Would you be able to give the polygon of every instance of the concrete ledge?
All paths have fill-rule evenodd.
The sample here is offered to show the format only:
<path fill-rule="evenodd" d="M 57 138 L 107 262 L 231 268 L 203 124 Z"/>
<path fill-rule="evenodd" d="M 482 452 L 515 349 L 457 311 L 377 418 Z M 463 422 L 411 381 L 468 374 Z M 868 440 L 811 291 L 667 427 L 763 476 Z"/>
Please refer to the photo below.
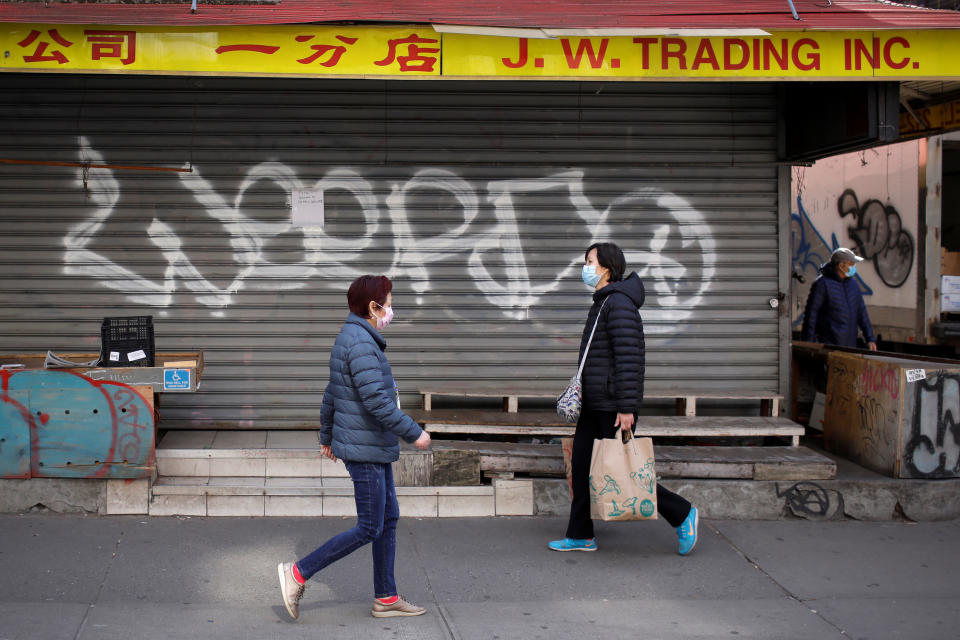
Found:
<path fill-rule="evenodd" d="M 149 514 L 150 482 L 148 478 L 141 479 L 110 479 L 106 481 L 106 513 L 110 515 L 118 515 L 123 514 L 130 515 Z"/>
<path fill-rule="evenodd" d="M 822 520 L 847 518 L 871 521 L 886 521 L 905 518 L 916 521 L 940 521 L 960 518 L 960 479 L 930 480 L 899 480 L 878 476 L 806 481 L 779 481 L 663 479 L 662 485 L 696 503 L 705 519 L 768 520 L 799 518 Z M 320 515 L 354 515 L 352 488 L 345 486 L 309 486 L 309 480 L 288 479 L 288 486 L 241 487 L 208 485 L 208 479 L 165 479 L 153 487 L 149 515 L 207 515 L 207 495 L 234 496 L 259 496 L 265 499 L 264 515 Z M 36 507 L 59 513 L 87 513 L 110 514 L 129 506 L 132 512 L 143 513 L 140 506 L 119 499 L 114 510 L 108 508 L 107 480 L 67 479 L 32 479 L 28 480 L 0 480 L 0 513 L 22 513 Z M 439 511 L 438 497 L 445 495 L 443 515 L 503 515 L 524 510 L 528 487 L 497 480 L 498 487 L 397 487 L 403 515 L 428 518 Z M 511 482 L 530 482 L 533 504 L 530 513 L 537 515 L 568 515 L 570 498 L 566 479 L 531 479 Z M 483 501 L 475 510 L 458 503 L 457 497 Z"/>
<path fill-rule="evenodd" d="M 704 518 L 722 520 L 772 520 L 800 518 L 814 520 L 852 519 L 868 521 L 887 521 L 903 519 L 918 521 L 940 521 L 960 518 L 960 479 L 932 481 L 926 480 L 900 480 L 881 478 L 872 480 L 755 481 L 743 480 L 700 480 L 664 479 L 661 484 L 695 504 Z M 540 515 L 568 515 L 571 502 L 566 479 L 534 479 L 535 514 Z"/>
<path fill-rule="evenodd" d="M 837 464 L 837 479 L 776 481 L 666 478 L 661 483 L 696 504 L 705 518 L 724 520 L 830 519 L 939 521 L 960 518 L 960 479 L 908 480 L 888 478 L 826 453 Z M 352 486 L 348 478 L 244 477 L 207 477 L 159 477 L 152 487 L 149 515 L 209 515 L 209 497 L 250 499 L 214 500 L 212 513 L 245 515 L 355 516 Z M 513 480 L 497 479 L 494 485 L 466 487 L 397 487 L 402 513 L 411 517 L 517 515 L 568 515 L 571 500 L 566 479 L 518 478 Z M 142 513 L 143 481 L 134 482 L 81 479 L 39 479 L 0 479 L 0 512 L 21 513 L 35 507 L 61 513 Z"/>
<path fill-rule="evenodd" d="M 343 478 L 285 478 L 221 477 L 201 478 L 186 477 L 170 478 L 160 477 L 152 488 L 153 499 L 150 503 L 150 515 L 260 516 L 290 516 L 305 517 L 316 516 L 351 517 L 356 515 L 353 488 Z M 533 515 L 532 480 L 507 481 L 500 486 L 452 487 L 396 487 L 402 517 L 447 517 L 492 516 L 500 512 L 516 515 Z M 502 508 L 497 507 L 499 499 Z"/>
<path fill-rule="evenodd" d="M 401 517 L 438 517 L 438 497 L 433 495 L 402 495 L 398 494 L 398 503 Z"/>
<path fill-rule="evenodd" d="M 492 493 L 487 496 L 465 495 L 450 495 L 442 494 L 438 495 L 438 517 L 470 517 L 495 516 L 495 497 Z"/>
<path fill-rule="evenodd" d="M 192 516 L 207 516 L 206 503 L 206 496 L 173 495 L 169 496 L 161 495 L 152 497 L 149 507 L 149 516 L 173 516 L 177 515 Z"/>
<path fill-rule="evenodd" d="M 495 491 L 495 503 L 496 515 L 529 516 L 534 515 L 534 496 L 533 481 L 529 479 L 513 480 L 495 479 L 493 484 Z"/>
<path fill-rule="evenodd" d="M 45 509 L 58 513 L 106 513 L 107 480 L 93 479 L 68 479 L 34 478 L 32 479 L 0 479 L 0 513 L 20 513 L 28 511 L 35 507 L 39 510 Z"/>
<path fill-rule="evenodd" d="M 265 516 L 276 516 L 313 517 L 322 516 L 322 496 L 282 496 L 270 495 L 265 497 Z"/>
<path fill-rule="evenodd" d="M 242 477 L 179 477 L 173 478 L 161 477 L 153 484 L 152 491 L 153 496 L 170 495 L 263 496 L 353 496 L 353 487 L 347 480 L 340 478 L 319 478 L 315 477 L 293 478 L 262 478 L 241 476 Z M 469 487 L 451 486 L 442 487 L 396 487 L 397 497 L 412 496 L 469 496 L 485 497 L 494 496 L 496 489 L 492 486 L 473 486 Z"/>
<path fill-rule="evenodd" d="M 242 458 L 301 459 L 319 460 L 324 458 L 318 450 L 279 448 L 265 449 L 261 448 L 255 449 L 239 449 L 235 448 L 209 449 L 162 448 L 157 448 L 155 457 L 168 459 L 181 458 Z"/>
<path fill-rule="evenodd" d="M 265 513 L 265 500 L 263 495 L 255 496 L 221 495 L 208 495 L 206 507 L 208 516 L 255 517 L 262 517 Z"/>
<path fill-rule="evenodd" d="M 227 477 L 244 475 L 254 477 L 302 477 L 309 476 L 332 477 L 349 477 L 349 473 L 342 461 L 335 462 L 325 458 L 316 450 L 291 449 L 177 449 L 157 449 L 157 470 L 161 476 L 192 476 L 201 477 L 216 476 Z M 409 451 L 402 451 L 401 456 L 411 455 Z"/>

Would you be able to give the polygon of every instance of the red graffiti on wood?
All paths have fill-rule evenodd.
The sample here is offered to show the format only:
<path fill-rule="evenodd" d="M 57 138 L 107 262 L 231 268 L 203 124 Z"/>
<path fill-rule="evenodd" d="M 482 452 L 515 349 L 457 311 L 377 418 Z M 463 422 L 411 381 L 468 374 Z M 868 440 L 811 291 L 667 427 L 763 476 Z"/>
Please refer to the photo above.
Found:
<path fill-rule="evenodd" d="M 82 380 L 106 400 L 110 415 L 103 420 L 109 420 L 110 441 L 102 455 L 97 457 L 95 470 L 85 474 L 81 477 L 96 478 L 112 477 L 113 465 L 131 463 L 152 466 L 155 460 L 152 444 L 154 421 L 151 409 L 152 403 L 134 388 L 126 384 L 112 381 L 97 381 L 70 370 L 59 370 L 52 375 L 69 374 Z M 17 477 L 23 478 L 49 476 L 39 464 L 41 444 L 39 435 L 40 427 L 50 424 L 51 418 L 49 412 L 39 411 L 34 415 L 30 408 L 15 399 L 10 392 L 10 382 L 14 375 L 31 373 L 30 369 L 24 371 L 0 371 L 0 402 L 12 405 L 29 431 L 30 473 L 23 475 L 3 475 L 8 478 Z M 70 391 L 75 391 L 77 387 L 71 387 Z M 145 443 L 148 450 L 142 449 Z"/>
<path fill-rule="evenodd" d="M 29 408 L 9 396 L 9 382 L 14 372 L 4 370 L 0 372 L 0 399 L 3 403 L 12 405 L 20 414 L 23 420 L 28 426 L 30 437 L 30 450 L 35 451 L 37 447 L 37 427 Z M 1 476 L 5 478 L 28 478 L 32 475 L 29 472 L 25 474 L 12 474 Z"/>
<path fill-rule="evenodd" d="M 130 387 L 116 383 L 109 383 L 119 386 L 114 392 L 112 400 L 115 407 L 115 415 L 118 410 L 119 414 L 115 420 L 115 434 L 120 430 L 120 436 L 114 440 L 115 446 L 124 462 L 138 459 L 140 453 L 141 439 L 141 431 L 152 433 L 152 420 L 147 424 L 142 424 L 139 418 L 139 409 L 141 405 L 136 402 L 138 398 L 142 404 L 146 404 L 145 400 L 140 394 Z M 119 429 L 116 427 L 124 427 L 125 431 Z"/>
<path fill-rule="evenodd" d="M 860 376 L 858 382 L 858 390 L 861 394 L 870 393 L 886 392 L 893 399 L 897 399 L 899 394 L 899 382 L 897 372 L 892 368 L 884 367 L 880 367 L 868 364 Z"/>

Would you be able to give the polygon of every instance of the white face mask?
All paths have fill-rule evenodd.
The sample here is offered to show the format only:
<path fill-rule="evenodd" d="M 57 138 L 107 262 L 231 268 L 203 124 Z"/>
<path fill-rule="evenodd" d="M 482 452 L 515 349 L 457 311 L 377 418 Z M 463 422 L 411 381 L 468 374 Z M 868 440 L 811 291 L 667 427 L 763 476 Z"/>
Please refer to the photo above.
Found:
<path fill-rule="evenodd" d="M 376 328 L 379 330 L 383 329 L 391 323 L 394 317 L 394 313 L 391 306 L 385 307 L 376 303 L 379 308 L 384 311 L 384 315 L 376 317 Z"/>

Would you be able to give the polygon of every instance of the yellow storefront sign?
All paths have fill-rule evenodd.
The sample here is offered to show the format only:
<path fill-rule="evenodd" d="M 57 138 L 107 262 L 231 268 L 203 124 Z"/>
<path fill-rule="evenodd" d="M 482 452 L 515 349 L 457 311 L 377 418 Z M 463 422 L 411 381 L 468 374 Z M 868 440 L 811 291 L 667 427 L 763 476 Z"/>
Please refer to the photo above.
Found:
<path fill-rule="evenodd" d="M 428 26 L 391 28 L 371 27 L 319 27 L 310 25 L 245 27 L 115 27 L 68 25 L 7 25 L 0 25 L 0 46 L 5 54 L 0 59 L 0 70 L 82 72 L 127 72 L 181 74 L 392 76 L 401 75 L 440 76 L 441 36 Z"/>
<path fill-rule="evenodd" d="M 960 99 L 945 103 L 915 110 L 911 113 L 905 112 L 900 115 L 900 136 L 909 136 L 913 134 L 923 135 L 960 129 Z"/>
<path fill-rule="evenodd" d="M 566 37 L 539 39 L 437 33 L 428 25 L 376 27 L 295 25 L 224 27 L 123 27 L 7 24 L 0 26 L 0 71 L 117 72 L 235 75 L 395 76 L 465 78 L 568 78 L 778 80 L 960 78 L 960 32 L 954 30 L 777 32 L 761 37 L 690 37 L 656 36 Z"/>
<path fill-rule="evenodd" d="M 473 36 L 445 37 L 443 45 L 444 75 L 561 77 L 570 76 L 669 79 L 679 78 L 740 80 L 747 79 L 822 79 L 960 77 L 960 33 L 953 31 L 899 31 L 889 32 L 775 32 L 763 37 L 669 37 L 665 36 L 526 39 Z"/>

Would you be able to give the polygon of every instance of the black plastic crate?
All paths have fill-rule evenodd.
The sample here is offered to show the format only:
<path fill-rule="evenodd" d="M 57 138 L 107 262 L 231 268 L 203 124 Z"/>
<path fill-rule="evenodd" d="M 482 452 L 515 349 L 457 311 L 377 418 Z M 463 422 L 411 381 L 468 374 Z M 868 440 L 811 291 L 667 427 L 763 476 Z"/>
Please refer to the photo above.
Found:
<path fill-rule="evenodd" d="M 154 332 L 152 316 L 137 316 L 135 317 L 108 317 L 103 319 L 101 330 L 101 350 L 100 365 L 110 367 L 153 367 L 155 360 Z"/>

